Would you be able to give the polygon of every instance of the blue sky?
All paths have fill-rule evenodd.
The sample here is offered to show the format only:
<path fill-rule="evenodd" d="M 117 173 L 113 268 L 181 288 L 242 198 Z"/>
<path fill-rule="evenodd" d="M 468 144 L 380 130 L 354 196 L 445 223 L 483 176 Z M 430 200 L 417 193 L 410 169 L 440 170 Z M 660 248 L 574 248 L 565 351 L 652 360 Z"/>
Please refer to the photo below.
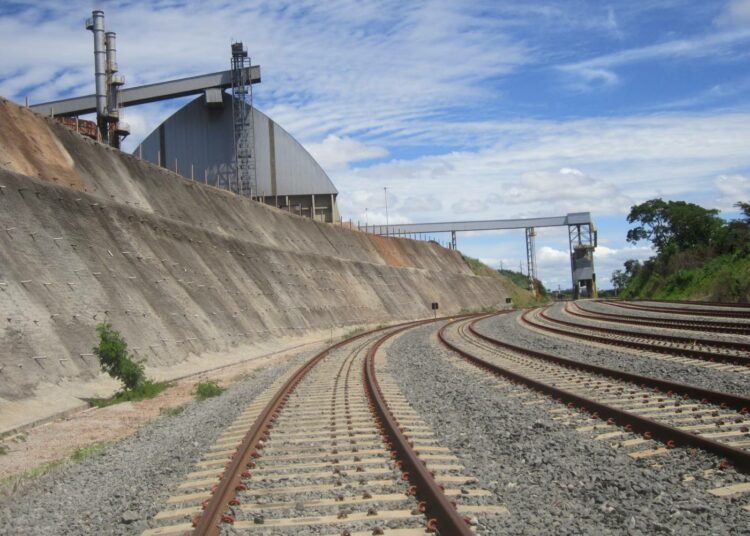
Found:
<path fill-rule="evenodd" d="M 91 36 L 82 25 L 93 7 L 105 10 L 108 29 L 118 32 L 118 61 L 129 86 L 228 68 L 230 41 L 242 39 L 263 71 L 263 83 L 255 88 L 255 103 L 300 140 L 325 168 L 340 191 L 340 207 L 345 218 L 376 223 L 385 222 L 383 187 L 388 185 L 390 221 L 413 222 L 548 216 L 590 210 L 599 228 L 600 245 L 596 258 L 600 286 L 607 287 L 610 273 L 627 259 L 649 257 L 648 245 L 627 245 L 625 217 L 631 205 L 657 196 L 694 202 L 733 215 L 732 204 L 750 197 L 750 0 L 530 1 L 512 2 L 301 0 L 266 3 L 191 0 L 51 2 L 0 2 L 0 95 L 22 102 L 27 96 L 32 103 L 93 91 Z M 459 249 L 493 264 L 516 267 L 525 256 L 523 231 L 459 236 Z M 544 229 L 537 238 L 540 276 L 549 287 L 570 285 L 565 229 Z M 124 111 L 133 133 L 125 148 L 130 148 L 173 112 L 178 103 L 159 103 Z"/>

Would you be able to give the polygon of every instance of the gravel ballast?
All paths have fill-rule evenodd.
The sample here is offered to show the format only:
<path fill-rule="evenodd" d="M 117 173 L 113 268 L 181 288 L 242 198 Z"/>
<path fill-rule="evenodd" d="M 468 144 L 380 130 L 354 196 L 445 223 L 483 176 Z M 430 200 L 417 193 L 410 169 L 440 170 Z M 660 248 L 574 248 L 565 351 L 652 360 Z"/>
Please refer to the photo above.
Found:
<path fill-rule="evenodd" d="M 750 534 L 746 512 L 740 507 L 744 503 L 708 495 L 708 489 L 747 480 L 745 476 L 731 470 L 707 474 L 703 472 L 717 466 L 718 458 L 699 451 L 692 458 L 686 449 L 675 449 L 662 456 L 636 461 L 627 456 L 625 447 L 613 447 L 610 441 L 595 441 L 587 432 L 577 432 L 574 425 L 563 425 L 552 418 L 562 406 L 541 395 L 515 396 L 521 388 L 472 369 L 457 368 L 458 357 L 439 346 L 434 335 L 436 326 L 427 326 L 401 335 L 387 351 L 390 370 L 409 401 L 431 426 L 438 437 L 459 456 L 469 472 L 478 477 L 482 486 L 494 492 L 498 503 L 506 506 L 511 512 L 494 526 L 480 528 L 480 534 Z M 650 442 L 638 447 L 645 449 L 660 445 Z M 686 474 L 694 479 L 689 482 L 683 481 Z"/>
<path fill-rule="evenodd" d="M 80 535 L 84 534 L 111 535 L 138 534 L 149 527 L 148 520 L 163 507 L 163 501 L 171 494 L 212 442 L 234 418 L 280 374 L 310 358 L 315 352 L 306 350 L 281 364 L 271 366 L 228 388 L 221 396 L 187 404 L 180 415 L 159 417 L 122 441 L 77 463 L 67 462 L 65 466 L 38 479 L 26 489 L 0 501 L 0 534 L 57 535 Z"/>
<path fill-rule="evenodd" d="M 663 360 L 643 354 L 624 352 L 617 349 L 593 345 L 535 332 L 518 324 L 517 319 L 520 313 L 515 312 L 491 317 L 478 323 L 475 329 L 483 334 L 520 347 L 529 348 L 574 360 L 650 377 L 698 386 L 707 389 L 743 396 L 750 395 L 750 376 L 693 365 Z"/>

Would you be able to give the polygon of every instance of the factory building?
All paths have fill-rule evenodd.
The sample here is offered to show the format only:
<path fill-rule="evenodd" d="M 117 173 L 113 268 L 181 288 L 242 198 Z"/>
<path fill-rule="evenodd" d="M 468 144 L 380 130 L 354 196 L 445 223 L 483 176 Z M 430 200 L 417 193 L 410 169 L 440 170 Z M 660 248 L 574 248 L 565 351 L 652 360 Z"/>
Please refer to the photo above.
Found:
<path fill-rule="evenodd" d="M 135 152 L 140 158 L 170 169 L 186 177 L 222 188 L 231 185 L 235 172 L 232 96 L 217 89 L 213 94 L 208 92 L 190 102 L 176 112 L 144 139 Z M 337 190 L 323 169 L 298 141 L 266 115 L 254 107 L 249 109 L 253 134 L 251 139 L 256 187 L 255 196 L 261 202 L 324 222 L 339 221 L 339 214 L 336 204 Z"/>

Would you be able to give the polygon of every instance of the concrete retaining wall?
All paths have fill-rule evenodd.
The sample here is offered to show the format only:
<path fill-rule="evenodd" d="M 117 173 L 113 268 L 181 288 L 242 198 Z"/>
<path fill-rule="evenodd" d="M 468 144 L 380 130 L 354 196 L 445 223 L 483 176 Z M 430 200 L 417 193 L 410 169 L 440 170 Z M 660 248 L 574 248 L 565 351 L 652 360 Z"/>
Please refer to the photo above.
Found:
<path fill-rule="evenodd" d="M 211 369 L 218 361 L 213 357 L 228 351 L 239 358 L 253 347 L 272 346 L 274 341 L 326 333 L 333 327 L 429 317 L 431 301 L 440 301 L 441 313 L 504 303 L 507 293 L 496 280 L 474 276 L 458 255 L 434 244 L 402 239 L 387 239 L 314 222 L 196 183 L 85 138 L 60 125 L 0 99 L 0 265 L 0 426 L 20 420 L 7 412 L 19 410 L 11 401 L 44 397 L 44 391 L 65 384 L 67 396 L 76 396 L 76 386 L 102 380 L 92 348 L 96 341 L 94 326 L 105 319 L 123 333 L 136 355 L 147 359 L 148 367 L 168 377 L 170 368 L 192 359 Z"/>

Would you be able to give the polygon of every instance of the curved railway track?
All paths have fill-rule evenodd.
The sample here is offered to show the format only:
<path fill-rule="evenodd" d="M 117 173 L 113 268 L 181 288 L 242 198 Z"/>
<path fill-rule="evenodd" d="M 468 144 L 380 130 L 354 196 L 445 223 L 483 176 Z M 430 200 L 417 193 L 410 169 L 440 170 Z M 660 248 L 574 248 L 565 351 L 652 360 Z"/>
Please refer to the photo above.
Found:
<path fill-rule="evenodd" d="M 624 347 L 654 353 L 700 360 L 716 364 L 725 364 L 733 370 L 750 373 L 750 344 L 744 343 L 703 339 L 696 337 L 681 337 L 666 335 L 648 334 L 569 322 L 548 316 L 545 308 L 524 311 L 520 318 L 522 323 L 535 329 L 565 337 L 570 337 L 592 343 Z"/>
<path fill-rule="evenodd" d="M 167 502 L 168 506 L 154 518 L 159 525 L 143 535 L 180 534 L 217 534 L 231 525 L 233 534 L 296 534 L 301 530 L 319 534 L 355 535 L 383 534 L 404 536 L 439 530 L 441 534 L 469 535 L 479 515 L 483 523 L 507 512 L 504 507 L 491 503 L 493 494 L 476 486 L 476 479 L 467 473 L 454 454 L 437 443 L 428 427 L 410 407 L 383 366 L 387 357 L 377 351 L 388 339 L 408 329 L 422 325 L 423 321 L 363 334 L 327 348 L 298 369 L 278 379 L 229 427 Z"/>
<path fill-rule="evenodd" d="M 619 307 L 634 310 L 650 312 L 666 313 L 675 315 L 712 317 L 731 318 L 750 319 L 750 309 L 742 307 L 731 309 L 724 303 L 725 307 L 720 307 L 715 304 L 711 308 L 707 307 L 699 307 L 698 304 L 693 304 L 689 307 L 681 307 L 659 306 L 648 305 L 642 302 L 628 302 L 612 300 L 606 302 Z"/>
<path fill-rule="evenodd" d="M 606 422 L 612 429 L 612 437 L 630 432 L 640 433 L 644 437 L 628 442 L 631 447 L 653 439 L 661 441 L 665 445 L 657 449 L 639 453 L 633 457 L 654 455 L 676 446 L 684 446 L 702 448 L 723 458 L 722 464 L 733 463 L 737 468 L 746 472 L 750 471 L 750 399 L 700 388 L 575 362 L 558 356 L 521 348 L 485 335 L 476 330 L 474 325 L 482 319 L 458 319 L 443 326 L 439 332 L 439 339 L 446 346 L 479 367 L 548 394 L 571 408 L 576 408 Z"/>
<path fill-rule="evenodd" d="M 690 320 L 671 317 L 658 318 L 605 312 L 584 307 L 584 302 L 579 301 L 575 302 L 566 302 L 565 311 L 571 315 L 586 319 L 617 323 L 677 330 L 683 330 L 707 332 L 732 335 L 750 335 L 750 323 L 728 322 L 701 320 Z M 603 301 L 599 303 L 613 306 L 613 302 Z"/>

